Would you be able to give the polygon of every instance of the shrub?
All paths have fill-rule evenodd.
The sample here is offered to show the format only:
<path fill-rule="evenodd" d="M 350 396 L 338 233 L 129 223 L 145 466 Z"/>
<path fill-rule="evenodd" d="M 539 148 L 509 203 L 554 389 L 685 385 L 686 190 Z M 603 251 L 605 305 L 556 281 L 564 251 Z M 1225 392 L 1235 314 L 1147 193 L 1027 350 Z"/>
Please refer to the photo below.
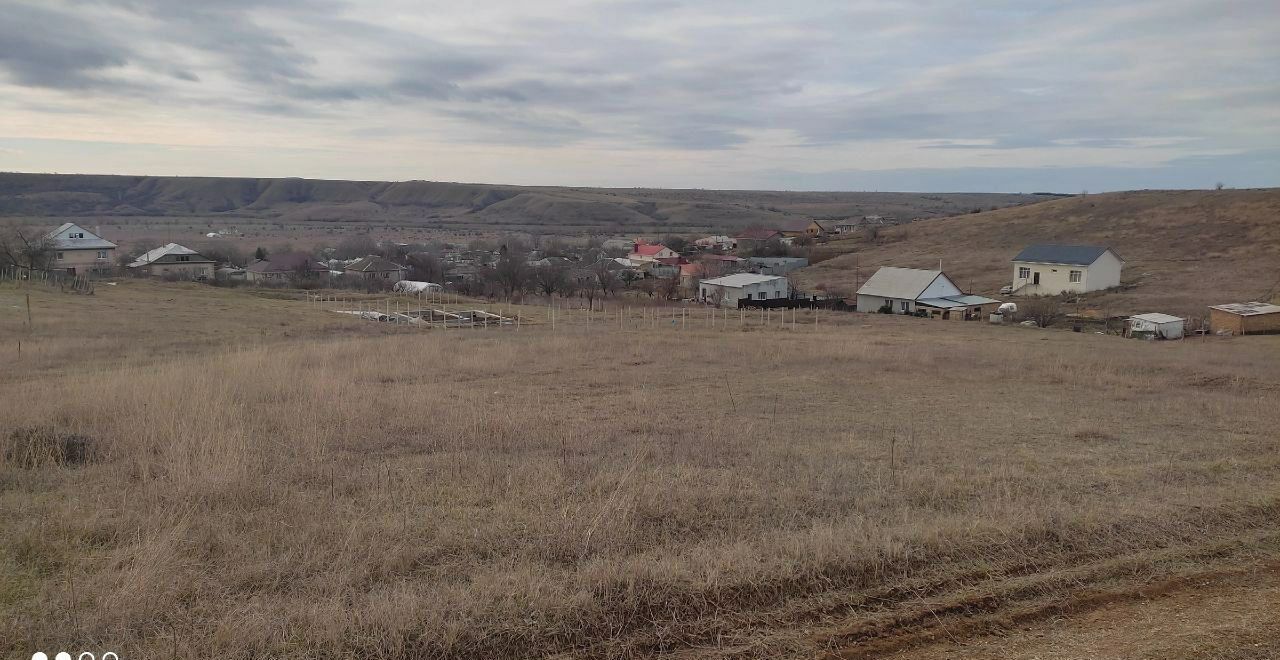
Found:
<path fill-rule="evenodd" d="M 60 466 L 79 465 L 89 462 L 92 457 L 92 442 L 88 437 L 60 431 L 50 426 L 17 428 L 10 433 L 4 447 L 5 461 L 23 468 L 32 469 L 50 465 Z"/>

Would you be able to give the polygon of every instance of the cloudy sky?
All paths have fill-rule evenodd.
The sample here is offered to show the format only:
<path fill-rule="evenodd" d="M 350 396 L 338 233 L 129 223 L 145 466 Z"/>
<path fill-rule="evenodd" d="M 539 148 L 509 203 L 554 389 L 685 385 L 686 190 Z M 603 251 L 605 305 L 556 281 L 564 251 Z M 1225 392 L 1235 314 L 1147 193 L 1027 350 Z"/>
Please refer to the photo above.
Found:
<path fill-rule="evenodd" d="M 1046 1 L 880 0 L 535 0 L 472 2 L 411 0 L 0 0 L 0 170 L 182 175 L 273 176 L 580 185 L 862 190 L 1093 191 L 1147 187 L 1280 186 L 1280 3 L 1275 0 Z"/>

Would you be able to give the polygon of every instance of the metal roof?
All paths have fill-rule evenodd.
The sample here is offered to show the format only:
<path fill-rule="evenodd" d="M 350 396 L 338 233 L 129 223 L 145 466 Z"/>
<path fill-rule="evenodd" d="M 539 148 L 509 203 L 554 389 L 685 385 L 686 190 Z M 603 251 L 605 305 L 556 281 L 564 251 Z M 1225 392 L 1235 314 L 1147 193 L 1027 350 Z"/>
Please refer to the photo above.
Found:
<path fill-rule="evenodd" d="M 943 273 L 938 270 L 927 270 L 893 267 L 881 267 L 863 286 L 858 289 L 857 294 L 901 299 L 914 300 Z"/>
<path fill-rule="evenodd" d="M 157 260 L 167 255 L 193 255 L 200 256 L 204 261 L 213 262 L 195 251 L 175 243 L 171 243 L 149 251 L 141 255 L 128 265 L 130 267 L 137 267 L 144 266 Z"/>
<path fill-rule="evenodd" d="M 77 249 L 104 249 L 118 247 L 113 243 L 73 223 L 65 223 L 46 235 L 55 248 L 60 250 Z M 85 238 L 59 238 L 58 235 L 74 228 L 85 234 Z"/>
<path fill-rule="evenodd" d="M 1210 306 L 1210 309 L 1215 309 L 1239 315 L 1246 316 L 1265 314 L 1280 313 L 1280 305 L 1254 301 L 1245 303 L 1233 303 L 1214 306 Z"/>
<path fill-rule="evenodd" d="M 1160 324 L 1185 321 L 1183 318 L 1161 313 L 1146 313 L 1131 316 L 1130 319 L 1137 319 L 1157 324 Z"/>
<path fill-rule="evenodd" d="M 778 281 L 786 281 L 786 278 L 778 276 L 762 275 L 750 273 L 739 273 L 712 279 L 703 280 L 701 284 L 709 284 L 719 286 L 738 288 L 750 285 Z"/>
<path fill-rule="evenodd" d="M 981 296 L 967 295 L 948 296 L 936 298 L 924 299 L 920 299 L 916 301 L 919 304 L 943 309 L 947 309 L 997 303 L 1001 301 Z"/>
<path fill-rule="evenodd" d="M 1074 265 L 1090 265 L 1110 249 L 1103 246 L 1060 245 L 1054 244 L 1038 244 L 1027 246 L 1011 261 L 1017 261 Z"/>
<path fill-rule="evenodd" d="M 345 266 L 344 270 L 348 271 L 365 272 L 385 272 L 405 270 L 405 267 L 379 256 L 373 255 L 365 257 Z"/>

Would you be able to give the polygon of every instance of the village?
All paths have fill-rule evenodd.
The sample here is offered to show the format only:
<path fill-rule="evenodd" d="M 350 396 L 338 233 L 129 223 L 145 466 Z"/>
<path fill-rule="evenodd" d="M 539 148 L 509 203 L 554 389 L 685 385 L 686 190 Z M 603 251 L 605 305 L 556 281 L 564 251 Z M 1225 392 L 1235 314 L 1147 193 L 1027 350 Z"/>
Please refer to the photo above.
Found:
<path fill-rule="evenodd" d="M 306 289 L 309 299 L 340 302 L 342 290 L 415 298 L 418 304 L 394 303 L 403 313 L 377 313 L 377 309 L 335 309 L 378 320 L 461 326 L 513 324 L 514 319 L 477 309 L 454 312 L 422 305 L 448 298 L 535 304 L 538 297 L 572 308 L 603 311 L 604 305 L 725 309 L 820 309 L 834 312 L 905 315 L 928 319 L 1061 328 L 1144 339 L 1173 340 L 1189 335 L 1254 335 L 1280 332 L 1280 306 L 1267 301 L 1205 301 L 1205 314 L 1197 318 L 1150 310 L 1114 315 L 1087 309 L 1090 294 L 1118 289 L 1124 281 L 1125 258 L 1106 245 L 1031 244 L 991 269 L 1006 269 L 1008 282 L 996 291 L 972 291 L 947 276 L 944 254 L 935 270 L 881 265 L 851 292 L 803 285 L 799 276 L 810 263 L 811 247 L 851 236 L 874 236 L 879 228 L 896 224 L 892 217 L 868 216 L 825 226 L 814 219 L 801 229 L 750 228 L 732 235 L 595 238 L 577 243 L 553 238 L 533 247 L 523 239 L 422 244 L 360 238 L 336 248 L 274 252 L 258 246 L 252 259 L 215 249 L 202 251 L 176 243 L 127 252 L 106 236 L 69 222 L 43 234 L 21 237 L 21 249 L 8 249 L 1 277 L 76 282 L 81 290 L 97 280 L 124 277 L 198 282 L 227 287 Z"/>

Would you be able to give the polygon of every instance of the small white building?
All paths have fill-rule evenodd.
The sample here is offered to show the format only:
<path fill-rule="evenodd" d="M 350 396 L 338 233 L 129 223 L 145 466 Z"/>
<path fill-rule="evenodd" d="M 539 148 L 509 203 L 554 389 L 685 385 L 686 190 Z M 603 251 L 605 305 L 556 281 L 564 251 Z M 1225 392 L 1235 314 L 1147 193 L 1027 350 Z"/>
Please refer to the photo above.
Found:
<path fill-rule="evenodd" d="M 701 301 L 731 308 L 739 307 L 739 300 L 750 300 L 761 301 L 787 298 L 789 294 L 789 282 L 784 277 L 746 273 L 738 273 L 730 275 L 701 281 L 699 285 L 699 297 Z"/>
<path fill-rule="evenodd" d="M 1165 339 L 1176 339 L 1184 337 L 1185 319 L 1161 313 L 1146 313 L 1132 316 L 1128 320 L 1126 331 L 1126 336 L 1151 337 Z"/>
<path fill-rule="evenodd" d="M 1123 259 L 1107 247 L 1069 245 L 1039 244 L 1026 247 L 1012 259 L 1013 265 L 1012 293 L 1016 295 L 1056 295 L 1066 292 L 1082 293 L 1110 288 L 1120 285 Z"/>

